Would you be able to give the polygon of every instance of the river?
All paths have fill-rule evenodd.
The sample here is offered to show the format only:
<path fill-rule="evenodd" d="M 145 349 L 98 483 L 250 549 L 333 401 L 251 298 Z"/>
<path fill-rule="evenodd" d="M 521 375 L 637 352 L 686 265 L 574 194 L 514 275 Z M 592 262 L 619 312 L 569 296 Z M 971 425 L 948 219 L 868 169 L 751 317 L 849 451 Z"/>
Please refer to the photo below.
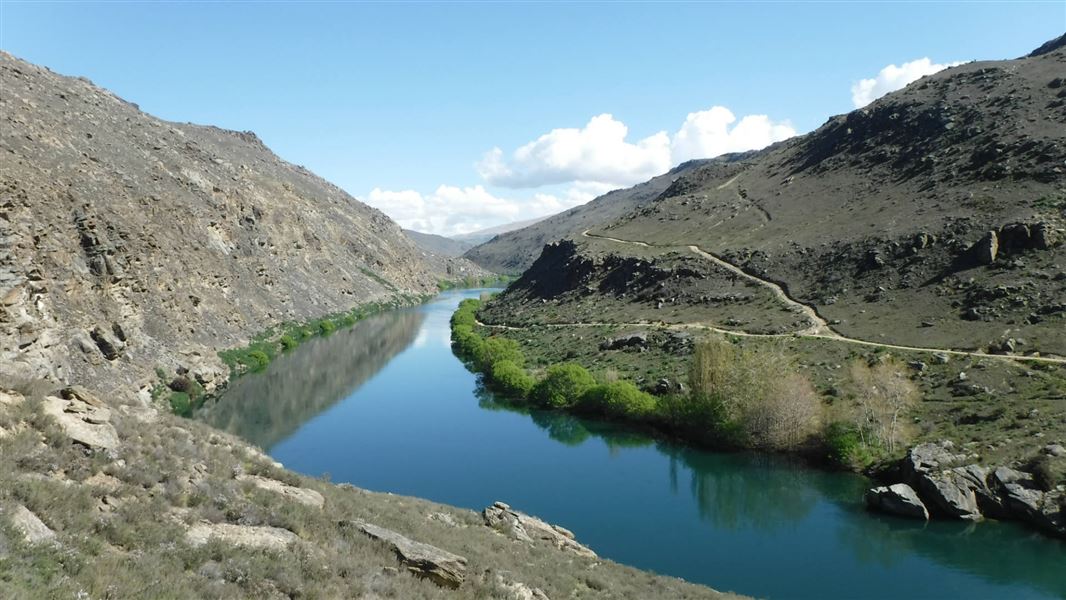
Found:
<path fill-rule="evenodd" d="M 554 413 L 517 411 L 498 404 L 450 351 L 448 320 L 461 298 L 478 296 L 482 289 L 446 292 L 425 305 L 375 316 L 328 336 L 310 341 L 274 361 L 265 371 L 238 378 L 219 401 L 203 408 L 197 417 L 259 445 L 290 469 L 377 491 L 416 496 L 477 510 L 498 500 L 567 528 L 604 558 L 722 589 L 767 598 L 1066 598 L 1066 544 L 1009 523 L 916 522 L 867 512 L 860 501 L 866 480 L 854 475 L 819 471 L 780 457 L 756 454 L 707 452 L 660 441 L 610 425 Z"/>

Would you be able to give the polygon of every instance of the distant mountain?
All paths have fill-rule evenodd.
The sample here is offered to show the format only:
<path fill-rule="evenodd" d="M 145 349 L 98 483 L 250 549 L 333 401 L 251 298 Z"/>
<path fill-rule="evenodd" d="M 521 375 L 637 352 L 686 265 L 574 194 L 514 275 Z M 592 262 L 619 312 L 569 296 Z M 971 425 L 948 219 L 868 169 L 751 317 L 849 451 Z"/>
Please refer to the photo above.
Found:
<path fill-rule="evenodd" d="M 405 229 L 404 233 L 421 248 L 428 252 L 442 256 L 449 257 L 458 257 L 471 248 L 474 244 L 447 237 Z"/>
<path fill-rule="evenodd" d="M 514 274 L 521 273 L 533 263 L 546 244 L 579 234 L 586 228 L 614 220 L 658 196 L 678 177 L 710 162 L 723 163 L 732 162 L 751 155 L 751 153 L 729 155 L 711 161 L 699 160 L 686 162 L 667 173 L 630 188 L 612 191 L 585 204 L 550 217 L 516 227 L 508 231 L 503 231 L 494 239 L 489 239 L 464 254 L 467 258 L 488 269 L 503 273 Z"/>
<path fill-rule="evenodd" d="M 529 226 L 543 220 L 548 217 L 540 217 L 538 218 L 508 223 L 488 228 L 465 234 L 450 236 L 454 239 L 474 245 L 480 244 L 486 242 L 499 235 Z"/>

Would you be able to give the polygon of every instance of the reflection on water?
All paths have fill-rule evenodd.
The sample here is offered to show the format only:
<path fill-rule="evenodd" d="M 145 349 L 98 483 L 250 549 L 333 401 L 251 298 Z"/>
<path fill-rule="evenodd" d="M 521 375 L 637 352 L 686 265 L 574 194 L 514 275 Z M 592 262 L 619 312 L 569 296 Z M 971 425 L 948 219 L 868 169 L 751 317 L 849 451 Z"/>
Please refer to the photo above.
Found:
<path fill-rule="evenodd" d="M 754 596 L 788 598 L 1066 598 L 1066 545 L 1011 524 L 938 522 L 926 524 L 867 513 L 860 502 L 865 478 L 805 468 L 784 456 L 707 452 L 653 439 L 639 431 L 555 413 L 511 407 L 494 399 L 450 352 L 447 320 L 461 298 L 474 292 L 445 293 L 434 303 L 365 321 L 354 329 L 302 346 L 261 373 L 243 378 L 202 417 L 259 444 L 290 468 L 375 490 L 418 496 L 477 510 L 498 499 L 576 531 L 580 539 L 604 556 L 631 565 Z"/>
<path fill-rule="evenodd" d="M 222 400 L 204 406 L 194 417 L 217 428 L 233 433 L 267 450 L 297 430 L 303 423 L 349 395 L 378 372 L 398 353 L 414 342 L 426 315 L 413 311 L 394 311 L 372 316 L 348 328 L 338 330 L 327 336 L 313 338 L 292 351 L 279 356 L 262 372 L 239 378 L 230 384 Z"/>

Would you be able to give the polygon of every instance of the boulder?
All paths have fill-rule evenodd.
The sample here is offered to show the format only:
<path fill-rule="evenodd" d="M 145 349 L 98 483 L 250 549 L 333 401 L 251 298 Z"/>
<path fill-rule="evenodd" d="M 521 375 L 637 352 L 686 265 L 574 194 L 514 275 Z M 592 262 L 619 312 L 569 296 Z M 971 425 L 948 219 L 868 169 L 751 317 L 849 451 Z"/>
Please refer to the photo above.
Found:
<path fill-rule="evenodd" d="M 874 509 L 901 516 L 929 520 L 929 515 L 928 511 L 914 490 L 907 484 L 898 483 L 893 485 L 873 488 L 866 492 L 865 499 L 868 506 Z"/>
<path fill-rule="evenodd" d="M 1027 522 L 1055 535 L 1066 537 L 1066 494 L 1060 488 L 1046 493 L 1040 489 L 1030 474 L 1005 467 L 1001 467 L 996 469 L 990 477 L 990 482 L 1000 494 L 1008 517 Z"/>
<path fill-rule="evenodd" d="M 989 265 L 995 262 L 999 249 L 999 242 L 997 233 L 994 231 L 988 231 L 971 249 L 972 255 L 975 261 L 979 265 Z"/>
<path fill-rule="evenodd" d="M 122 342 L 115 338 L 112 333 L 105 330 L 98 326 L 90 331 L 90 337 L 107 360 L 111 361 L 116 359 L 121 355 L 121 351 L 124 346 Z"/>
<path fill-rule="evenodd" d="M 573 553 L 586 558 L 595 558 L 596 554 L 591 549 L 576 541 L 574 534 L 565 528 L 549 524 L 539 519 L 511 509 L 509 505 L 496 501 L 493 505 L 483 510 L 482 515 L 487 525 L 494 529 L 515 540 L 530 543 L 547 543 L 558 549 Z"/>
<path fill-rule="evenodd" d="M 427 544 L 412 540 L 396 532 L 361 521 L 353 521 L 354 525 L 369 537 L 383 542 L 393 550 L 404 567 L 414 574 L 429 579 L 440 586 L 454 589 L 459 587 L 465 579 L 467 564 L 466 558 Z"/>
<path fill-rule="evenodd" d="M 56 534 L 46 525 L 31 511 L 20 504 L 15 506 L 11 512 L 10 519 L 12 525 L 22 536 L 27 543 L 34 544 L 38 544 L 55 540 Z"/>
<path fill-rule="evenodd" d="M 957 454 L 952 451 L 954 447 L 951 442 L 945 441 L 938 443 L 926 443 L 918 445 L 912 448 L 904 459 L 901 466 L 901 473 L 905 482 L 917 489 L 919 480 L 925 475 L 941 470 L 961 465 L 968 462 L 969 457 L 962 454 Z"/>
<path fill-rule="evenodd" d="M 1060 444 L 1050 444 L 1045 446 L 1043 450 L 1045 454 L 1055 457 L 1061 457 L 1066 456 L 1066 448 Z"/>
<path fill-rule="evenodd" d="M 642 351 L 648 348 L 648 334 L 644 332 L 626 334 L 618 337 L 608 339 L 600 344 L 600 350 L 615 350 L 631 348 L 635 348 Z"/>
<path fill-rule="evenodd" d="M 298 539 L 294 533 L 285 529 L 261 526 L 249 526 L 220 523 L 216 524 L 204 521 L 192 526 L 186 533 L 186 541 L 193 547 L 203 546 L 213 539 L 229 544 L 251 548 L 281 551 L 287 549 L 290 544 Z"/>
<path fill-rule="evenodd" d="M 79 399 L 65 399 L 53 396 L 44 398 L 42 409 L 44 413 L 53 417 L 67 436 L 76 442 L 95 449 L 116 449 L 120 444 L 116 430 L 110 423 L 111 411 L 105 406 L 98 406 Z"/>
<path fill-rule="evenodd" d="M 926 474 L 919 481 L 919 490 L 922 496 L 935 513 L 965 520 L 981 520 L 983 517 L 979 507 L 973 483 L 970 478 L 953 469 Z"/>

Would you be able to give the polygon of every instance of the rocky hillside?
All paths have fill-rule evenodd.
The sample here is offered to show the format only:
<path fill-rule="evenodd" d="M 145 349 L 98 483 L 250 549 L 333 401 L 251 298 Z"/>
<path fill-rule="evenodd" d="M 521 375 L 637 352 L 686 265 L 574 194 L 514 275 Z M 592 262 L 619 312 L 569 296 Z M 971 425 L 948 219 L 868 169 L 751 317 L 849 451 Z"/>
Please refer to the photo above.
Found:
<path fill-rule="evenodd" d="M 1032 55 L 1015 60 L 974 62 L 926 77 L 853 113 L 834 117 L 817 130 L 728 164 L 704 164 L 642 185 L 654 198 L 636 204 L 626 215 L 569 227 L 573 243 L 547 252 L 499 303 L 501 314 L 564 315 L 574 306 L 625 303 L 629 319 L 671 320 L 678 313 L 707 310 L 703 320 L 726 326 L 731 310 L 740 329 L 753 319 L 750 308 L 721 289 L 761 281 L 777 286 L 793 301 L 775 305 L 798 316 L 797 330 L 805 327 L 802 305 L 813 308 L 828 332 L 880 342 L 926 347 L 1066 355 L 1066 52 L 1061 38 Z M 506 256 L 480 260 L 522 266 L 526 251 L 512 248 Z M 543 240 L 549 237 L 527 229 L 511 236 Z M 467 255 L 491 257 L 491 244 L 473 250 Z M 581 236 L 580 228 L 590 228 L 595 240 Z M 679 262 L 701 262 L 704 268 L 692 268 Z"/>
<path fill-rule="evenodd" d="M 660 176 L 630 188 L 612 191 L 585 204 L 518 229 L 502 233 L 466 252 L 464 256 L 488 269 L 503 273 L 519 274 L 531 266 L 546 244 L 578 235 L 587 228 L 610 222 L 655 199 L 679 177 L 709 163 L 728 163 L 753 154 L 744 153 L 724 156 L 712 161 L 689 161 Z"/>
<path fill-rule="evenodd" d="M 279 159 L 252 133 L 161 121 L 84 79 L 64 77 L 5 54 L 0 55 L 1 117 L 0 141 L 0 374 L 9 377 L 79 383 L 101 391 L 144 389 L 157 366 L 171 373 L 180 366 L 191 370 L 209 385 L 225 373 L 215 351 L 244 343 L 248 337 L 280 321 L 308 319 L 401 294 L 415 295 L 433 291 L 438 277 L 395 223 L 307 170 Z"/>
<path fill-rule="evenodd" d="M 405 229 L 404 232 L 416 245 L 427 252 L 446 257 L 458 257 L 471 248 L 473 244 L 453 239 L 448 237 Z"/>

